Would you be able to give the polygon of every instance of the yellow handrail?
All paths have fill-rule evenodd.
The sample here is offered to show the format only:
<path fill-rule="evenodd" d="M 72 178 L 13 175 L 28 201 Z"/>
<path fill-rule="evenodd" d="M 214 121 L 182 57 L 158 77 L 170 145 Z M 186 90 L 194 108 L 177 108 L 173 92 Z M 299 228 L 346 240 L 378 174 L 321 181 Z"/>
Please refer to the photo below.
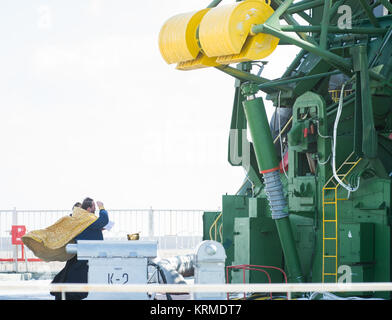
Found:
<path fill-rule="evenodd" d="M 217 237 L 217 224 L 218 220 L 222 217 L 222 213 L 221 212 L 212 224 L 209 230 L 210 240 L 212 240 L 216 241 Z M 215 226 L 215 237 L 213 240 L 212 234 L 212 230 Z M 222 241 L 222 237 L 221 235 L 221 239 Z"/>
<path fill-rule="evenodd" d="M 329 90 L 329 92 L 331 95 L 332 100 L 336 103 L 339 102 L 341 90 Z M 352 90 L 344 90 L 344 97 L 345 97 L 349 95 L 354 91 Z"/>

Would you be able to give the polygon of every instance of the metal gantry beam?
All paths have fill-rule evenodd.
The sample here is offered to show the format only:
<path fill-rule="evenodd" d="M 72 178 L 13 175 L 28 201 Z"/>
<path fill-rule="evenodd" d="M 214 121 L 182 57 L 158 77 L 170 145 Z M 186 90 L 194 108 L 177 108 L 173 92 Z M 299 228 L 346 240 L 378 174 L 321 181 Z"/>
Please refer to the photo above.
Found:
<path fill-rule="evenodd" d="M 208 8 L 212 8 L 217 6 L 223 1 L 221 0 L 214 0 L 206 7 Z"/>
<path fill-rule="evenodd" d="M 368 2 L 365 0 L 359 0 L 360 3 L 362 7 L 366 13 L 368 17 L 370 22 L 372 23 L 374 27 L 378 27 L 380 26 L 377 19 L 374 14 L 372 9 Z"/>
<path fill-rule="evenodd" d="M 255 75 L 252 74 L 248 72 L 244 71 L 225 65 L 221 65 L 216 67 L 215 68 L 238 79 L 243 81 L 247 81 L 252 82 L 258 84 L 267 84 L 272 82 L 271 80 Z M 280 84 L 275 84 L 274 86 L 274 90 L 266 90 L 265 92 L 269 92 L 276 91 L 276 89 L 283 91 L 289 91 L 292 89 L 288 87 Z"/>
<path fill-rule="evenodd" d="M 332 0 L 324 0 L 323 15 L 323 17 L 321 23 L 320 45 L 321 50 L 326 50 L 328 47 L 328 28 L 330 20 L 330 10 L 332 6 Z"/>
<path fill-rule="evenodd" d="M 340 72 L 352 77 L 354 74 L 353 62 L 351 58 L 346 58 L 339 55 L 328 50 L 328 35 L 332 33 L 335 34 L 359 34 L 381 36 L 385 35 L 388 31 L 386 27 L 381 28 L 376 17 L 375 18 L 370 7 L 367 3 L 362 5 L 364 10 L 368 15 L 369 20 L 373 27 L 357 27 L 349 29 L 342 29 L 336 26 L 330 26 L 331 20 L 335 15 L 340 5 L 344 4 L 344 0 L 304 0 L 300 2 L 294 3 L 294 0 L 270 0 L 275 9 L 275 11 L 267 21 L 263 24 L 253 26 L 251 30 L 252 34 L 263 33 L 269 34 L 279 38 L 281 42 L 297 46 L 308 52 L 315 54 L 320 57 Z M 272 92 L 269 88 L 284 91 L 290 91 L 291 89 L 287 84 L 300 80 L 281 79 L 275 82 L 231 67 L 222 65 L 215 68 L 239 79 L 245 81 L 250 81 L 260 85 L 260 89 L 266 92 Z M 323 6 L 323 16 L 320 25 L 301 25 L 293 18 L 292 14 L 306 13 L 303 11 L 321 7 Z M 370 78 L 380 81 L 385 82 L 385 78 L 371 69 L 369 72 Z M 314 39 L 306 33 L 320 33 L 320 39 L 318 44 Z M 208 6 L 215 6 L 222 1 L 215 0 Z M 283 18 L 289 25 L 281 25 L 279 21 Z M 389 7 L 390 3 L 380 0 L 384 6 Z"/>
<path fill-rule="evenodd" d="M 255 34 L 260 32 L 270 34 L 286 41 L 301 48 L 306 50 L 319 56 L 329 63 L 333 66 L 339 69 L 344 73 L 350 75 L 352 74 L 352 63 L 348 60 L 342 57 L 327 50 L 323 50 L 318 46 L 305 40 L 294 37 L 283 31 L 277 26 L 273 26 L 267 23 L 260 25 L 254 26 L 252 29 Z"/>
<path fill-rule="evenodd" d="M 390 12 L 392 12 L 392 4 L 388 1 L 390 0 L 380 0 L 381 4 Z"/>
<path fill-rule="evenodd" d="M 338 27 L 328 25 L 325 29 L 328 33 L 343 34 L 360 34 L 379 35 L 383 35 L 388 32 L 388 28 L 372 28 L 368 27 L 347 29 L 342 29 Z M 289 25 L 287 26 L 281 26 L 281 31 L 288 32 L 314 32 L 319 33 L 323 30 L 321 25 L 306 26 L 295 26 Z"/>
<path fill-rule="evenodd" d="M 300 4 L 304 4 L 302 8 L 311 9 L 311 5 L 316 6 L 320 6 L 320 1 L 308 1 L 298 3 L 293 6 L 293 0 L 286 0 L 283 2 L 279 0 L 273 0 L 275 4 L 279 4 L 279 6 L 267 21 L 263 24 L 253 26 L 252 31 L 253 34 L 264 33 L 272 35 L 290 44 L 295 45 L 307 51 L 315 54 L 319 56 L 334 67 L 340 70 L 345 74 L 349 76 L 353 76 L 353 63 L 350 59 L 342 57 L 329 51 L 327 45 L 329 32 L 337 33 L 360 34 L 385 34 L 388 30 L 379 28 L 358 28 L 347 30 L 338 30 L 339 28 L 329 26 L 331 14 L 335 12 L 338 8 L 336 5 L 332 6 L 332 0 L 324 0 L 324 13 L 321 25 L 317 26 L 304 26 L 294 25 L 284 26 L 280 24 L 280 18 L 288 12 L 290 8 L 301 8 Z M 302 35 L 306 32 L 321 32 L 320 41 L 320 45 L 311 40 L 310 42 L 303 37 L 299 38 L 289 34 L 289 32 L 295 32 Z M 369 72 L 371 78 L 380 81 L 384 81 L 386 79 L 371 69 Z M 387 4 L 383 2 L 384 6 Z M 340 0 L 338 3 L 342 3 Z"/>

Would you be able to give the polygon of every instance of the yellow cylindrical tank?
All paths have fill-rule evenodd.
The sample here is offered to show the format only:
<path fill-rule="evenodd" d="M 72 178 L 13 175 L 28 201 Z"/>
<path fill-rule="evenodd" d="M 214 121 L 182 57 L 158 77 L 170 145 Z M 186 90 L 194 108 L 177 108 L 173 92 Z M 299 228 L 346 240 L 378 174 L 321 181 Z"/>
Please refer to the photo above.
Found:
<path fill-rule="evenodd" d="M 198 44 L 196 35 L 197 29 L 203 17 L 210 9 L 205 9 L 201 10 L 177 15 L 167 20 L 161 29 L 159 36 L 159 47 L 161 54 L 165 61 L 169 64 L 192 60 L 196 58 L 200 54 L 200 49 Z"/>
<path fill-rule="evenodd" d="M 250 36 L 250 32 L 253 25 L 264 23 L 273 13 L 274 11 L 265 0 L 247 0 L 242 2 L 217 7 L 208 11 L 201 21 L 199 29 L 199 39 L 203 52 L 209 57 L 216 57 L 240 54 L 244 47 L 247 40 Z"/>
<path fill-rule="evenodd" d="M 270 0 L 246 0 L 237 3 L 210 8 L 177 15 L 167 20 L 160 31 L 159 38 L 159 48 L 162 56 L 168 64 L 177 63 L 177 69 L 184 70 L 189 70 L 226 64 L 262 59 L 271 54 L 276 48 L 279 42 L 278 38 L 265 34 L 251 34 L 252 26 L 263 23 L 275 12 L 270 6 Z"/>

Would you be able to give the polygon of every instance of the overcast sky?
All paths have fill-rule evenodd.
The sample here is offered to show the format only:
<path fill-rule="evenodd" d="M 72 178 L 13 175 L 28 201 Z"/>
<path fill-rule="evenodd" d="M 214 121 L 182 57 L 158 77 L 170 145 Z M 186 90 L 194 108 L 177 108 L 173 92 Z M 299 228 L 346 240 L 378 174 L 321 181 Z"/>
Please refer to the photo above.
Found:
<path fill-rule="evenodd" d="M 209 0 L 126 1 L 92 0 L 5 0 L 0 2 L 0 197 L 0 209 L 67 209 L 87 196 L 103 201 L 108 208 L 219 209 L 222 195 L 236 193 L 244 178 L 243 168 L 229 166 L 227 159 L 228 139 L 234 91 L 234 79 L 213 68 L 186 72 L 176 70 L 174 65 L 167 65 L 160 55 L 158 47 L 158 34 L 165 20 L 176 14 L 202 9 L 209 4 Z M 285 46 L 266 59 L 269 63 L 263 75 L 275 79 L 280 76 L 297 52 Z M 225 5 L 234 1 L 222 1 Z"/>

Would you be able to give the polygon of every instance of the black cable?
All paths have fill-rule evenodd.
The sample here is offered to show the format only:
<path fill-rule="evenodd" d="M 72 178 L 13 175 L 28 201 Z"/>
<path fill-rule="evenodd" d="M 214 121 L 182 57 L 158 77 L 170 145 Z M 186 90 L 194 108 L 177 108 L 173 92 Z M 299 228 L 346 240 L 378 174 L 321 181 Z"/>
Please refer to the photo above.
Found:
<path fill-rule="evenodd" d="M 148 261 L 148 266 L 152 266 L 156 268 L 158 272 L 158 284 L 159 282 L 159 275 L 160 273 L 163 283 L 167 284 L 167 280 L 163 271 L 161 267 L 155 263 L 150 261 Z M 172 298 L 170 294 L 168 293 L 164 294 L 166 295 L 167 300 L 172 300 Z"/>

